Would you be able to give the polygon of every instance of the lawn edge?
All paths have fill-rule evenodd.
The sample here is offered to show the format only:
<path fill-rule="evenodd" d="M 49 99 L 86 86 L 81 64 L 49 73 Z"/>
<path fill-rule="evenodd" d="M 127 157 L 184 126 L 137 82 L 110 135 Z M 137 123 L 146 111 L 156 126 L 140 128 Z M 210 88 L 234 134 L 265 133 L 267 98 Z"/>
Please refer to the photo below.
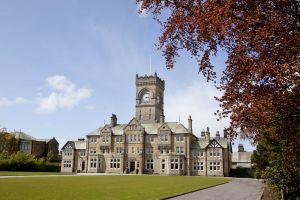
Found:
<path fill-rule="evenodd" d="M 16 177 L 23 176 L 21 177 L 25 176 L 23 177 L 27 176 L 29 177 L 38 176 L 54 176 L 69 175 L 73 175 L 76 173 L 60 172 L 45 172 L 29 171 L 0 171 L 0 179 L 2 177 Z M 1 174 L 2 173 L 4 172 L 8 172 L 8 174 Z M 15 172 L 16 172 L 16 174 L 12 174 Z"/>
<path fill-rule="evenodd" d="M 175 195 L 170 196 L 159 199 L 161 200 L 166 200 L 176 197 L 184 195 L 198 191 L 214 187 L 229 183 L 231 182 L 231 180 L 228 182 L 222 183 L 210 186 L 203 188 L 197 189 L 187 192 L 182 193 Z"/>

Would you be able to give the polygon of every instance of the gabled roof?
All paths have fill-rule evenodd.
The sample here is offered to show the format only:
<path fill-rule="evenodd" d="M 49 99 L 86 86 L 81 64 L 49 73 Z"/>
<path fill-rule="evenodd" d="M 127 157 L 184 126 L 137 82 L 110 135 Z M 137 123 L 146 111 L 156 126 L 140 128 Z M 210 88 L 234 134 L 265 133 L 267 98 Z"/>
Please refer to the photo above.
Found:
<path fill-rule="evenodd" d="M 171 128 L 169 127 L 167 123 L 162 123 L 158 130 L 161 131 L 171 131 Z"/>
<path fill-rule="evenodd" d="M 125 128 L 127 124 L 119 124 L 115 126 L 112 129 L 113 134 L 116 135 L 123 135 L 124 131 L 123 129 Z M 86 135 L 89 136 L 96 136 L 101 134 L 101 130 L 106 126 L 101 126 L 103 127 L 100 127 L 93 131 Z"/>
<path fill-rule="evenodd" d="M 215 140 L 217 139 L 212 139 L 208 145 L 206 146 L 208 147 L 217 148 L 221 148 L 222 146 Z"/>
<path fill-rule="evenodd" d="M 86 141 L 84 140 L 82 141 L 69 141 L 62 147 L 62 151 L 64 149 L 72 149 L 77 150 L 82 149 L 86 149 Z"/>
<path fill-rule="evenodd" d="M 198 140 L 193 141 L 192 146 L 192 148 L 196 148 L 200 147 L 202 149 L 207 148 L 209 144 L 210 144 L 214 141 L 218 143 L 217 144 L 221 145 L 222 148 L 228 148 L 228 142 L 227 138 L 212 137 L 210 138 L 210 142 L 208 143 L 206 142 L 205 137 L 200 137 L 202 138 L 198 138 Z"/>
<path fill-rule="evenodd" d="M 119 124 L 115 126 L 112 128 L 112 131 L 115 136 L 116 135 L 123 135 L 124 133 L 124 128 L 125 128 L 127 124 Z"/>
<path fill-rule="evenodd" d="M 149 124 L 141 124 L 141 126 L 145 128 L 145 132 L 148 134 L 158 134 L 158 130 L 161 125 L 160 123 L 153 123 Z"/>
<path fill-rule="evenodd" d="M 177 134 L 182 134 L 189 133 L 189 131 L 185 128 L 183 124 L 176 122 L 166 122 L 165 124 L 171 129 L 172 133 Z M 149 124 L 140 124 L 144 127 L 147 134 L 158 134 L 158 131 L 162 124 L 160 123 L 153 123 Z"/>
<path fill-rule="evenodd" d="M 101 126 L 103 127 L 100 127 L 91 132 L 87 134 L 87 136 L 100 135 L 100 130 L 105 126 Z"/>
<path fill-rule="evenodd" d="M 62 147 L 62 151 L 64 149 L 75 149 L 75 146 L 74 141 L 67 141 L 66 144 Z"/>
<path fill-rule="evenodd" d="M 224 148 L 228 148 L 228 138 L 217 137 L 213 138 Z"/>
<path fill-rule="evenodd" d="M 100 134 L 104 132 L 110 132 L 111 130 L 111 126 L 109 124 L 105 124 L 100 130 Z"/>
<path fill-rule="evenodd" d="M 166 122 L 165 124 L 171 129 L 172 133 L 177 134 L 184 134 L 189 133 L 188 129 L 182 124 L 177 122 Z M 163 125 L 160 123 L 148 123 L 146 124 L 141 124 L 142 127 L 145 128 L 145 132 L 148 134 L 158 134 L 158 132 L 159 128 Z M 112 128 L 112 131 L 114 135 L 123 135 L 124 133 L 124 131 L 125 127 L 129 124 L 118 124 Z M 87 136 L 95 136 L 100 135 L 100 131 L 106 126 L 102 126 L 87 134 Z"/>
<path fill-rule="evenodd" d="M 189 133 L 188 129 L 182 124 L 178 122 L 169 122 L 167 123 L 169 127 L 170 127 L 172 132 L 176 134 L 176 133 L 180 134 L 181 133 Z"/>

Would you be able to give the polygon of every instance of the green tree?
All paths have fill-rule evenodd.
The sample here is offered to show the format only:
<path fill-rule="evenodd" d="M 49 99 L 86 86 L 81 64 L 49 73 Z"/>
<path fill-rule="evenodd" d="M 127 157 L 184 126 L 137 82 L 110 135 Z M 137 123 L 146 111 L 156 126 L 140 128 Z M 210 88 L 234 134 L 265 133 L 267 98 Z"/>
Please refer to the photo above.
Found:
<path fill-rule="evenodd" d="M 15 138 L 15 136 L 9 133 L 5 132 L 1 132 L 0 135 L 0 154 L 5 155 L 10 155 L 17 152 L 19 149 L 19 140 Z"/>
<path fill-rule="evenodd" d="M 46 161 L 47 160 L 49 162 L 53 161 L 54 155 L 55 154 L 51 151 L 47 153 Z"/>
<path fill-rule="evenodd" d="M 253 153 L 252 160 L 256 166 L 256 173 L 257 177 L 266 179 L 269 183 L 280 191 L 281 191 L 283 199 L 294 199 L 298 196 L 300 196 L 300 150 L 299 146 L 300 134 L 300 117 L 288 117 L 300 111 L 300 106 L 295 107 L 286 107 L 287 116 L 285 116 L 280 113 L 274 116 L 273 122 L 267 128 L 260 131 L 260 136 L 257 147 L 257 151 Z M 300 96 L 299 87 L 295 87 L 292 92 L 294 92 L 288 97 L 296 99 L 294 101 L 300 101 Z"/>

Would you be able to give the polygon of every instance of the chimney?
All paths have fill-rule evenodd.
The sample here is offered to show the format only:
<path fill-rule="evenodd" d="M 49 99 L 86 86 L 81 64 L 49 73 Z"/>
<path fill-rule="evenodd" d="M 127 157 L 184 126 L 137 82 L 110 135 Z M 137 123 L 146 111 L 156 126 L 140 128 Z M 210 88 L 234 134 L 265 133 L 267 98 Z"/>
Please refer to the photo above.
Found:
<path fill-rule="evenodd" d="M 117 118 L 115 114 L 112 114 L 111 119 L 111 126 L 113 127 L 117 125 Z"/>
<path fill-rule="evenodd" d="M 160 123 L 164 123 L 165 121 L 165 117 L 163 113 L 161 113 L 160 116 Z"/>
<path fill-rule="evenodd" d="M 188 129 L 191 134 L 192 132 L 192 120 L 191 115 L 189 115 L 188 122 Z"/>
<path fill-rule="evenodd" d="M 238 152 L 245 152 L 243 144 L 239 144 L 238 147 Z"/>
<path fill-rule="evenodd" d="M 205 130 L 203 128 L 201 132 L 201 137 L 205 137 Z"/>
<path fill-rule="evenodd" d="M 220 134 L 218 130 L 216 133 L 216 138 L 219 139 L 220 139 Z"/>
<path fill-rule="evenodd" d="M 210 141 L 210 136 L 209 127 L 207 127 L 207 131 L 205 133 L 205 139 L 206 143 L 209 143 Z"/>

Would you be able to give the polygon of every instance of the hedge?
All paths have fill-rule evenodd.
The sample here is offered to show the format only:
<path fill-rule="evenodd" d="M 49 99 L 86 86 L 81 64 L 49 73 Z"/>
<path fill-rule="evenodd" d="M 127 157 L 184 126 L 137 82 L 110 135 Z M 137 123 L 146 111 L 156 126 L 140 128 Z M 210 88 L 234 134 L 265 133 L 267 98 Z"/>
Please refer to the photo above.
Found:
<path fill-rule="evenodd" d="M 33 171 L 54 172 L 59 172 L 60 170 L 60 163 L 56 163 L 47 161 L 45 158 L 36 158 L 36 157 L 32 155 L 24 154 L 24 153 L 20 151 L 16 153 L 9 156 L 3 155 L 0 154 L 0 171 Z"/>

